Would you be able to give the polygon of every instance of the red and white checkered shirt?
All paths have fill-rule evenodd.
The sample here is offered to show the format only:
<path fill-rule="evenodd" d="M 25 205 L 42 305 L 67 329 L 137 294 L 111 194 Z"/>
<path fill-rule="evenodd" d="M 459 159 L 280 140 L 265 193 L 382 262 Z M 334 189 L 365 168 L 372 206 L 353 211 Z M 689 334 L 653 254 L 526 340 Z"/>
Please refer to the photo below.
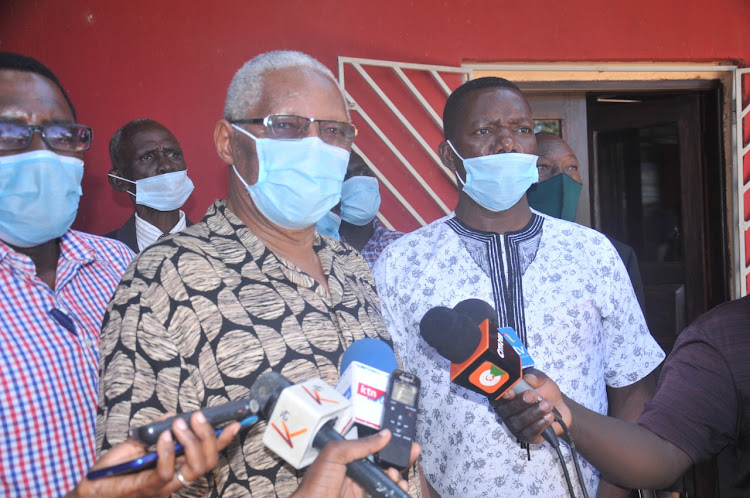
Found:
<path fill-rule="evenodd" d="M 0 242 L 0 401 L 0 496 L 60 496 L 73 488 L 94 461 L 96 412 L 98 393 L 99 347 L 101 324 L 108 302 L 133 256 L 132 251 L 118 241 L 70 230 L 62 236 L 54 291 L 36 276 L 35 266 L 31 259 Z"/>

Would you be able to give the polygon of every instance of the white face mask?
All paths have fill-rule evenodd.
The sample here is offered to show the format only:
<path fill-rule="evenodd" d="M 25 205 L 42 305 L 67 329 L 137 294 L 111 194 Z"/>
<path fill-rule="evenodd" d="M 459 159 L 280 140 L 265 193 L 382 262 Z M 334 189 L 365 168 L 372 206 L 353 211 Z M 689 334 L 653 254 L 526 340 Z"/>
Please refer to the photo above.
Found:
<path fill-rule="evenodd" d="M 466 183 L 457 175 L 458 181 L 462 183 L 464 192 L 484 208 L 491 211 L 504 211 L 514 206 L 523 196 L 531 185 L 538 182 L 538 170 L 536 166 L 538 156 L 530 154 L 516 153 L 502 153 L 465 159 L 460 156 L 449 140 L 448 143 L 455 153 L 462 161 L 466 175 Z"/>
<path fill-rule="evenodd" d="M 0 240 L 12 245 L 25 248 L 33 247 L 62 236 L 70 227 L 75 219 L 81 194 L 81 180 L 84 172 L 82 159 L 58 154 L 45 150 L 39 150 L 0 157 Z"/>
<path fill-rule="evenodd" d="M 172 211 L 180 208 L 184 204 L 191 194 L 194 189 L 194 184 L 187 175 L 187 170 L 182 170 L 158 175 L 133 181 L 111 174 L 108 176 L 124 181 L 135 184 L 136 186 L 136 194 L 128 192 L 136 198 L 136 204 L 143 205 L 159 211 Z"/>
<path fill-rule="evenodd" d="M 289 140 L 258 138 L 236 125 L 231 125 L 237 130 L 255 140 L 258 160 L 258 181 L 253 185 L 248 185 L 233 166 L 235 174 L 245 186 L 255 205 L 264 216 L 279 226 L 290 229 L 299 229 L 316 224 L 325 214 L 340 201 L 343 180 L 345 176 L 350 153 L 346 150 L 326 143 L 316 137 Z"/>
<path fill-rule="evenodd" d="M 363 226 L 371 222 L 378 212 L 381 203 L 381 199 L 379 189 L 379 184 L 376 178 L 365 176 L 355 176 L 343 182 L 341 198 L 341 219 L 354 225 Z"/>

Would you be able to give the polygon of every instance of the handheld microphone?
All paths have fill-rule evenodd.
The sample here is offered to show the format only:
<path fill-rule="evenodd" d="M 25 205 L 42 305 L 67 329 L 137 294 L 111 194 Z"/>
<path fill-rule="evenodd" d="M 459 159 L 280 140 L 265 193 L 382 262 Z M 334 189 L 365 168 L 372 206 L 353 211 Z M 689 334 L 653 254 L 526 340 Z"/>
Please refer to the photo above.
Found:
<path fill-rule="evenodd" d="M 335 389 L 352 402 L 354 426 L 357 430 L 357 437 L 373 434 L 380 429 L 386 392 L 390 375 L 398 366 L 393 350 L 383 341 L 371 338 L 365 338 L 352 343 L 342 356 L 341 367 L 341 375 Z M 346 428 L 343 434 L 350 428 Z"/>
<path fill-rule="evenodd" d="M 317 457 L 318 453 L 328 442 L 344 439 L 336 429 L 351 424 L 351 403 L 320 379 L 315 379 L 294 385 L 280 374 L 272 371 L 260 375 L 250 389 L 251 398 L 259 400 L 260 406 L 260 413 L 269 423 L 263 438 L 264 444 L 295 468 L 301 468 L 309 464 Z M 346 465 L 346 473 L 373 496 L 393 498 L 409 498 L 407 494 L 378 467 L 367 459 L 360 459 Z"/>
<path fill-rule="evenodd" d="M 186 422 L 189 427 L 191 415 L 198 411 L 202 412 L 207 421 L 216 429 L 219 425 L 230 422 L 242 420 L 256 413 L 259 409 L 258 402 L 252 398 L 247 398 L 203 409 L 185 413 L 146 425 L 133 428 L 131 432 L 131 437 L 147 445 L 155 445 L 161 433 L 167 430 L 171 430 L 172 423 L 179 418 Z"/>
<path fill-rule="evenodd" d="M 436 307 L 428 311 L 420 322 L 420 334 L 430 346 L 434 347 L 439 354 L 451 362 L 450 377 L 452 382 L 488 397 L 490 404 L 494 406 L 508 390 L 512 389 L 518 395 L 533 389 L 523 378 L 521 357 L 500 332 L 490 331 L 490 320 L 494 320 L 494 308 L 479 300 L 467 300 L 456 306 L 468 314 L 463 314 L 446 307 Z M 552 428 L 548 427 L 541 435 L 556 449 L 559 445 L 559 441 Z M 486 316 L 491 309 L 491 316 Z"/>

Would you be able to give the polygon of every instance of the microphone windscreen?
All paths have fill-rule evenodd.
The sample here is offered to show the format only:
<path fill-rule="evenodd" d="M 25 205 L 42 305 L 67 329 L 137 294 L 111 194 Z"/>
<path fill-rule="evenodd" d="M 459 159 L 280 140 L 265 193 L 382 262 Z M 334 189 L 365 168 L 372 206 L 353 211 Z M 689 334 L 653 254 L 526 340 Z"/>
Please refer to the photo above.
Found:
<path fill-rule="evenodd" d="M 462 363 L 476 351 L 481 341 L 481 333 L 477 325 L 468 316 L 460 314 L 447 307 L 436 307 L 429 310 L 420 321 L 420 334 L 430 346 L 434 347 L 439 354 L 453 363 Z"/>
<path fill-rule="evenodd" d="M 498 328 L 496 310 L 489 304 L 481 299 L 472 298 L 460 302 L 454 306 L 453 310 L 460 314 L 468 316 L 477 326 L 482 323 L 485 319 L 489 319 L 492 330 Z"/>
<path fill-rule="evenodd" d="M 340 369 L 340 373 L 344 373 L 353 360 L 389 374 L 393 371 L 399 368 L 395 355 L 391 347 L 383 341 L 372 338 L 366 338 L 353 342 L 350 346 L 343 354 Z"/>

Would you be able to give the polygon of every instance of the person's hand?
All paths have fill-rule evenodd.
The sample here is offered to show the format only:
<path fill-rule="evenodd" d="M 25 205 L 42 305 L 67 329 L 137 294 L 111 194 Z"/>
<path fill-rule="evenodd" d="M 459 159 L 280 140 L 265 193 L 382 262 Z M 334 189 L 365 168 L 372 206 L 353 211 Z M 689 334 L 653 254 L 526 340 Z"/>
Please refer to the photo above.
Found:
<path fill-rule="evenodd" d="M 331 442 L 327 444 L 307 471 L 301 485 L 294 494 L 293 498 L 332 498 L 337 497 L 358 498 L 366 496 L 364 490 L 355 482 L 346 476 L 346 464 L 365 457 L 378 451 L 386 446 L 391 437 L 391 432 L 386 429 L 372 436 L 361 439 Z M 399 471 L 393 468 L 389 468 L 384 472 L 405 491 L 408 491 L 408 485 Z M 421 450 L 419 443 L 412 443 L 409 468 L 413 465 Z"/>
<path fill-rule="evenodd" d="M 524 392 L 518 396 L 511 390 L 504 394 L 500 401 L 495 404 L 494 408 L 513 435 L 522 441 L 532 443 L 542 443 L 544 440 L 540 434 L 551 424 L 558 435 L 563 432 L 562 428 L 558 423 L 554 423 L 553 407 L 559 411 L 566 425 L 571 426 L 571 412 L 564 402 L 562 394 L 557 384 L 540 371 L 532 369 L 530 373 L 524 375 L 524 379 L 533 389 Z M 539 395 L 544 399 L 539 401 Z"/>
<path fill-rule="evenodd" d="M 178 475 L 188 484 L 214 468 L 218 462 L 218 452 L 224 449 L 233 439 L 240 427 L 239 423 L 235 422 L 226 427 L 217 439 L 215 431 L 202 414 L 198 412 L 191 417 L 192 432 L 184 421 L 177 419 L 172 426 L 172 430 L 185 449 L 184 457 L 175 458 L 174 442 L 169 431 L 162 432 L 156 444 L 158 456 L 156 468 L 142 471 L 134 474 L 101 478 L 93 481 L 84 478 L 65 498 L 104 498 L 151 497 L 168 495 L 184 487 Z M 146 447 L 141 443 L 131 439 L 115 446 L 96 462 L 92 470 L 112 466 L 138 458 L 146 454 Z"/>

